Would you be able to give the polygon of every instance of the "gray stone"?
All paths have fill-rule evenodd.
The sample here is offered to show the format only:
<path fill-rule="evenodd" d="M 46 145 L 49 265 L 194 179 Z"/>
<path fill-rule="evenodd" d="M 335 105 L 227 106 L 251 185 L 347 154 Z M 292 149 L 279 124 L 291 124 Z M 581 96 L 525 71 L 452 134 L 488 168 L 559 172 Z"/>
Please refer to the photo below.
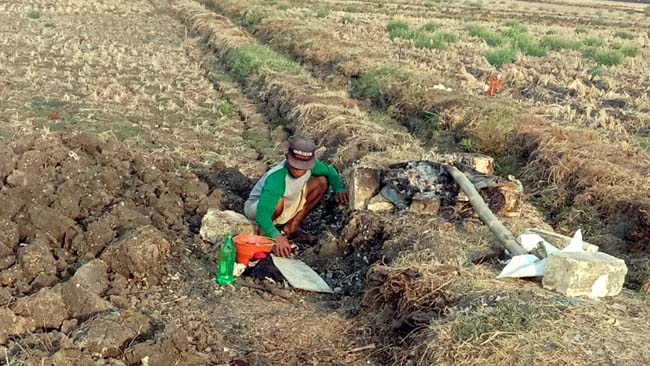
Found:
<path fill-rule="evenodd" d="M 365 210 L 369 201 L 379 190 L 380 186 L 380 170 L 378 169 L 367 167 L 360 167 L 352 170 L 350 178 L 350 207 L 354 210 Z"/>
<path fill-rule="evenodd" d="M 51 289 L 43 289 L 33 295 L 18 299 L 14 307 L 14 312 L 18 315 L 25 316 L 29 316 L 33 318 L 36 327 L 49 329 L 54 328 L 60 328 L 63 321 L 69 317 L 63 300 L 59 292 Z"/>
<path fill-rule="evenodd" d="M 395 207 L 390 201 L 380 194 L 378 194 L 371 198 L 367 205 L 367 209 L 374 212 L 381 212 L 392 211 Z"/>
<path fill-rule="evenodd" d="M 209 209 L 205 216 L 203 217 L 200 231 L 200 235 L 202 239 L 215 244 L 221 244 L 229 231 L 234 235 L 243 234 L 255 234 L 253 223 L 244 216 L 236 212 L 228 210 L 223 211 L 214 209 Z"/>
<path fill-rule="evenodd" d="M 587 296 L 594 297 L 615 296 L 621 291 L 627 271 L 625 261 L 604 253 L 568 252 L 557 252 L 549 256 L 543 282 L 544 288 L 557 291 L 566 296 Z"/>

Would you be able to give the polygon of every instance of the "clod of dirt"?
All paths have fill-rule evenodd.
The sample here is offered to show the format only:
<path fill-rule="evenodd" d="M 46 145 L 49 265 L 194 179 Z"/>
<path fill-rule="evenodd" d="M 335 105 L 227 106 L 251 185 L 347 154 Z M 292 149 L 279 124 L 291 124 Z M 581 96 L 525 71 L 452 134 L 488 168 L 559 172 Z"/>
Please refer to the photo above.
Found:
<path fill-rule="evenodd" d="M 49 245 L 43 240 L 36 240 L 18 251 L 18 262 L 20 263 L 22 270 L 23 278 L 27 283 L 31 283 L 39 274 L 43 273 L 47 275 L 52 275 L 56 274 L 56 260 L 52 254 Z"/>
<path fill-rule="evenodd" d="M 202 239 L 215 244 L 220 244 L 229 232 L 235 234 L 254 234 L 254 229 L 252 223 L 244 216 L 236 212 L 228 210 L 224 211 L 210 209 L 202 220 L 200 235 Z"/>
<path fill-rule="evenodd" d="M 9 288 L 4 287 L 0 287 L 0 307 L 4 306 L 10 303 L 13 298 L 12 294 Z"/>
<path fill-rule="evenodd" d="M 34 319 L 18 316 L 10 309 L 0 308 L 0 344 L 5 344 L 9 336 L 19 335 L 31 332 L 35 329 Z"/>
<path fill-rule="evenodd" d="M 11 221 L 4 219 L 0 217 L 0 257 L 3 257 L 12 253 L 15 248 L 19 242 L 19 233 L 17 225 Z"/>
<path fill-rule="evenodd" d="M 112 305 L 99 296 L 108 288 L 107 269 L 107 265 L 101 260 L 97 259 L 84 265 L 78 269 L 74 276 L 62 286 L 61 292 L 70 316 L 76 318 L 85 318 L 98 313 L 110 310 Z"/>
<path fill-rule="evenodd" d="M 76 287 L 84 287 L 96 294 L 101 295 L 108 288 L 109 284 L 107 273 L 108 266 L 102 259 L 96 259 L 85 264 L 78 269 L 73 277 L 68 282 Z"/>
<path fill-rule="evenodd" d="M 16 261 L 16 257 L 13 255 L 8 255 L 5 257 L 0 257 L 0 271 L 3 271 L 8 268 L 14 265 Z M 0 284 L 4 282 L 0 279 Z M 0 273 L 0 278 L 3 276 Z"/>
<path fill-rule="evenodd" d="M 225 208 L 239 212 L 243 212 L 244 203 L 253 187 L 255 182 L 241 173 L 238 169 L 232 168 L 226 168 L 215 164 L 212 170 L 208 170 L 201 168 L 196 168 L 196 174 L 209 185 L 210 189 L 215 190 L 220 190 L 226 193 L 222 202 Z"/>
<path fill-rule="evenodd" d="M 112 271 L 120 274 L 126 277 L 147 278 L 155 281 L 159 279 L 165 265 L 171 249 L 171 245 L 164 237 L 161 232 L 151 226 L 143 226 L 129 233 L 126 237 L 107 249 L 101 257 L 109 264 Z"/>
<path fill-rule="evenodd" d="M 95 361 L 88 355 L 77 349 L 71 348 L 62 349 L 57 352 L 51 356 L 38 361 L 38 364 L 33 366 L 41 365 L 39 366 L 75 366 L 92 365 Z"/>
<path fill-rule="evenodd" d="M 14 309 L 14 313 L 26 317 L 32 317 L 36 327 L 41 328 L 50 329 L 54 328 L 59 329 L 64 321 L 68 318 L 65 304 L 61 296 L 60 291 L 44 288 L 35 294 L 28 297 L 24 297 L 17 300 Z"/>
<path fill-rule="evenodd" d="M 57 210 L 48 207 L 38 206 L 31 206 L 28 211 L 29 221 L 33 227 L 33 231 L 30 231 L 24 235 L 30 238 L 34 238 L 37 232 L 44 233 L 56 244 L 62 244 L 64 238 L 70 240 L 81 230 L 77 229 L 73 229 L 75 226 L 75 222 L 71 219 L 63 215 Z M 69 229 L 73 232 L 68 233 Z"/>
<path fill-rule="evenodd" d="M 97 221 L 93 222 L 88 225 L 85 237 L 85 243 L 81 243 L 81 245 L 74 248 L 78 254 L 91 254 L 95 256 L 101 252 L 115 237 L 116 234 L 112 227 L 111 223 L 108 218 L 104 218 Z"/>
<path fill-rule="evenodd" d="M 171 330 L 167 333 L 172 335 L 171 338 L 140 343 L 131 348 L 126 355 L 126 360 L 129 365 L 139 365 L 143 360 L 147 360 L 149 365 L 170 366 L 179 365 L 196 366 L 210 364 L 209 356 L 194 351 L 188 339 L 188 333 L 182 329 L 177 328 Z"/>
<path fill-rule="evenodd" d="M 150 319 L 145 315 L 139 312 L 129 311 L 115 312 L 106 314 L 86 322 L 78 329 L 73 333 L 74 344 L 79 348 L 104 357 L 116 357 L 120 355 L 122 347 L 128 347 L 128 342 L 133 339 L 148 332 L 150 328 Z"/>

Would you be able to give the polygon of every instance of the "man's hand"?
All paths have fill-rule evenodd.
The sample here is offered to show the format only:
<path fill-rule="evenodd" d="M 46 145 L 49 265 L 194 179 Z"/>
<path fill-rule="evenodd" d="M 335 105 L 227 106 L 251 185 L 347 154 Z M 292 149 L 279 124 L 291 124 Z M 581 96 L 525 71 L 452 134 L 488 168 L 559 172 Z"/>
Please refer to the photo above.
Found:
<path fill-rule="evenodd" d="M 279 235 L 275 237 L 276 244 L 274 248 L 274 250 L 275 254 L 281 257 L 288 257 L 291 253 L 292 250 L 291 245 L 289 241 L 286 237 L 282 235 Z"/>
<path fill-rule="evenodd" d="M 348 203 L 349 201 L 349 196 L 347 191 L 343 191 L 343 192 L 336 193 L 335 197 L 335 201 L 338 203 Z"/>

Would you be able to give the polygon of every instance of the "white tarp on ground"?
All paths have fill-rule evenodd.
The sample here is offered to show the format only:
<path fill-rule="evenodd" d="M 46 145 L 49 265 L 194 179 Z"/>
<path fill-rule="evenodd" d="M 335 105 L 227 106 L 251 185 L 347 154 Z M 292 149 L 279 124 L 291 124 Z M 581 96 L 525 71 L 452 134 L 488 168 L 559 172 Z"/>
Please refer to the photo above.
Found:
<path fill-rule="evenodd" d="M 497 277 L 498 279 L 507 278 L 540 277 L 545 275 L 547 258 L 541 259 L 534 255 L 530 254 L 519 255 L 512 258 Z M 539 248 L 540 242 L 547 256 L 556 252 L 584 252 L 582 234 L 580 229 L 578 229 L 571 240 L 568 246 L 561 250 L 549 243 L 542 237 L 537 234 L 523 234 L 518 237 L 519 243 L 529 252 Z"/>
<path fill-rule="evenodd" d="M 278 257 L 272 255 L 273 262 L 292 287 L 309 291 L 329 293 L 333 292 L 329 286 L 316 272 L 303 262 L 299 260 Z"/>

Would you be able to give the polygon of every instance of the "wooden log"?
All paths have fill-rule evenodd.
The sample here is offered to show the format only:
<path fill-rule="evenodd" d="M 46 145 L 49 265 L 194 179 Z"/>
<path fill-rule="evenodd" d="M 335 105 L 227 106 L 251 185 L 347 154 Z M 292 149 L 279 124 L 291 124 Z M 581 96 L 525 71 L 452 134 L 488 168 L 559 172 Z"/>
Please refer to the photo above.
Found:
<path fill-rule="evenodd" d="M 489 208 L 480 195 L 474 186 L 464 174 L 454 166 L 445 165 L 452 177 L 469 199 L 470 204 L 477 212 L 480 218 L 490 229 L 504 246 L 513 256 L 516 255 L 526 254 L 525 249 L 518 243 L 513 235 L 499 220 Z"/>

